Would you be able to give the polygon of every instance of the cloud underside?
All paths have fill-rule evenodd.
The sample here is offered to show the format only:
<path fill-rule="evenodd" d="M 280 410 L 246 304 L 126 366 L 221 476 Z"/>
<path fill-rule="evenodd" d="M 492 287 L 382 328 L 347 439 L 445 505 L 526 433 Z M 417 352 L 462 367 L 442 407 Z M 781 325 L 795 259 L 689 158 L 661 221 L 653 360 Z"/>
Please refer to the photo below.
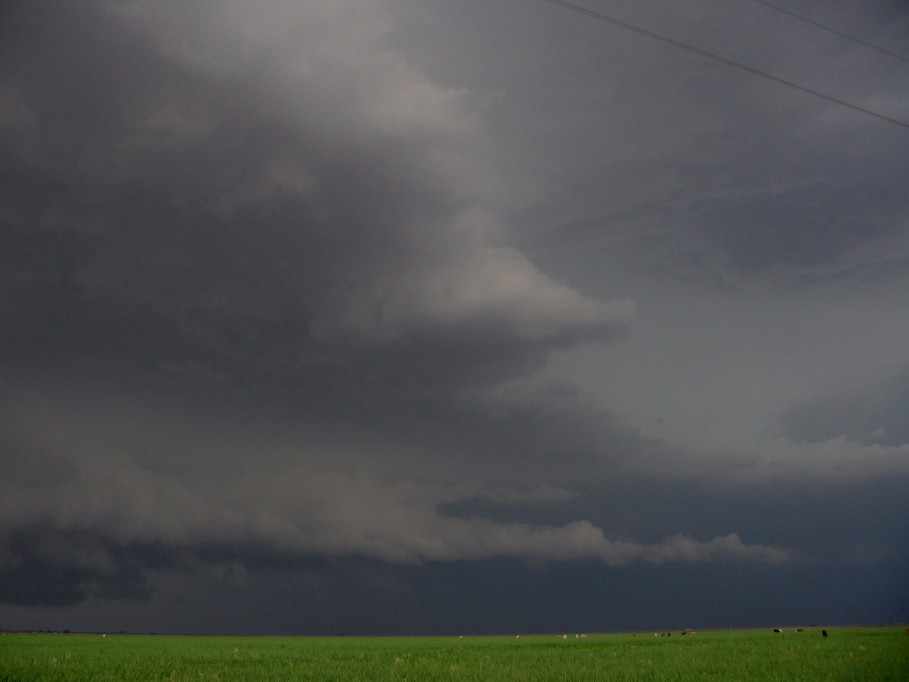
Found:
<path fill-rule="evenodd" d="M 139 473 L 114 472 L 107 462 L 101 479 L 51 493 L 54 503 L 37 502 L 31 492 L 5 491 L 2 507 L 5 528 L 0 529 L 0 602 L 28 605 L 67 606 L 88 598 L 146 600 L 154 593 L 155 576 L 177 568 L 218 581 L 231 580 L 265 562 L 279 565 L 309 557 L 376 560 L 391 565 L 417 565 L 454 561 L 515 560 L 537 565 L 557 562 L 593 560 L 611 568 L 640 563 L 748 562 L 778 565 L 791 561 L 790 551 L 766 545 L 744 543 L 735 532 L 704 541 L 681 533 L 653 543 L 607 538 L 602 530 L 585 519 L 557 526 L 443 516 L 431 501 L 433 492 L 410 485 L 395 486 L 342 475 L 282 473 L 279 478 L 202 492 Z M 221 575 L 227 565 L 231 575 Z"/>
<path fill-rule="evenodd" d="M 220 481 L 215 485 L 180 483 L 122 461 L 105 460 L 79 466 L 78 481 L 65 480 L 39 497 L 20 480 L 15 489 L 6 488 L 0 508 L 10 537 L 16 528 L 47 528 L 51 534 L 63 532 L 82 534 L 119 546 L 160 544 L 165 547 L 184 547 L 209 544 L 220 546 L 259 546 L 279 551 L 314 555 L 371 557 L 394 563 L 511 558 L 542 561 L 597 559 L 609 566 L 622 566 L 638 561 L 654 563 L 741 559 L 777 564 L 789 559 L 786 551 L 762 545 L 746 545 L 733 533 L 704 542 L 680 534 L 652 544 L 606 538 L 602 530 L 583 520 L 556 527 L 444 516 L 439 511 L 440 500 L 456 501 L 460 492 L 407 483 L 391 484 L 360 476 L 336 472 L 287 469 L 273 473 L 246 474 L 242 481 Z M 552 497 L 553 491 L 545 488 L 523 494 L 523 503 Z"/>

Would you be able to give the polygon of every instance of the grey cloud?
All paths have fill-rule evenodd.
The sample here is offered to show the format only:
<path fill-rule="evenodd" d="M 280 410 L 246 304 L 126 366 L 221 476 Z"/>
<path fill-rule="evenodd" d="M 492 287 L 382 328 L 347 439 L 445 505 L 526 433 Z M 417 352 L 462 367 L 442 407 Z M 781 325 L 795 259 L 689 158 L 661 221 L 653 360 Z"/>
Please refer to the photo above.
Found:
<path fill-rule="evenodd" d="M 640 42 L 546 3 L 304 2 L 14 4 L 5 7 L 0 73 L 0 181 L 10 189 L 0 203 L 0 464 L 0 539 L 5 603 L 67 606 L 56 613 L 112 619 L 143 599 L 165 624 L 200 618 L 172 604 L 181 589 L 198 604 L 216 604 L 227 591 L 287 604 L 268 589 L 272 579 L 308 597 L 328 623 L 368 620 L 355 598 L 336 606 L 348 589 L 409 623 L 441 621 L 392 604 L 388 594 L 444 594 L 448 577 L 498 572 L 539 587 L 551 561 L 567 574 L 650 589 L 677 574 L 711 576 L 740 594 L 754 577 L 768 594 L 821 555 L 840 567 L 838 550 L 868 559 L 881 576 L 902 556 L 888 528 L 870 534 L 872 512 L 852 513 L 848 531 L 816 509 L 799 521 L 802 498 L 827 500 L 833 489 L 870 500 L 876 481 L 905 477 L 907 456 L 898 428 L 903 389 L 887 394 L 861 420 L 842 417 L 858 400 L 818 402 L 788 413 L 785 406 L 837 383 L 833 367 L 862 368 L 860 347 L 886 369 L 899 354 L 899 324 L 876 325 L 899 301 L 898 287 L 873 315 L 856 313 L 882 284 L 905 277 L 904 138 L 832 107 Z M 630 19 L 809 79 L 827 72 L 808 58 L 816 47 L 785 22 L 744 21 L 706 0 L 658 13 L 642 4 L 620 9 Z M 817 353 L 809 341 L 842 328 L 840 316 L 807 334 L 794 322 L 816 308 L 804 283 L 833 299 L 850 287 L 853 335 Z M 899 107 L 891 68 L 882 68 L 844 93 L 876 107 Z M 864 73 L 862 54 L 826 43 L 820 52 L 851 75 Z M 731 437 L 709 449 L 690 445 L 672 427 L 696 428 Z M 573 351 L 588 359 L 574 377 L 557 360 Z M 768 405 L 784 418 L 782 435 L 760 421 Z M 665 428 L 655 427 L 670 402 L 682 417 Z M 858 342 L 862 325 L 879 331 L 881 343 Z M 4 609 L 25 623 L 38 611 Z M 867 552 L 853 550 L 869 534 Z"/>
<path fill-rule="evenodd" d="M 498 243 L 496 220 L 481 206 L 482 194 L 463 186 L 462 178 L 476 176 L 478 166 L 462 152 L 477 135 L 462 94 L 434 86 L 419 71 L 369 39 L 361 49 L 381 59 L 379 67 L 364 55 L 305 68 L 308 59 L 328 59 L 319 52 L 327 37 L 288 37 L 270 83 L 244 68 L 272 50 L 269 31 L 281 31 L 285 12 L 307 21 L 309 13 L 280 6 L 252 13 L 239 4 L 214 23 L 240 43 L 230 49 L 218 39 L 187 44 L 181 31 L 209 16 L 172 8 L 177 18 L 158 27 L 161 13 L 128 21 L 126 30 L 140 37 L 129 47 L 108 37 L 86 49 L 86 70 L 60 56 L 42 66 L 41 76 L 71 83 L 57 92 L 29 93 L 29 80 L 17 84 L 40 105 L 42 146 L 57 150 L 34 159 L 37 141 L 9 140 L 15 166 L 9 169 L 22 186 L 8 208 L 8 251 L 14 282 L 4 305 L 12 312 L 14 344 L 37 350 L 56 335 L 72 346 L 102 343 L 147 356 L 156 342 L 171 367 L 187 360 L 169 354 L 211 351 L 235 362 L 276 354 L 279 361 L 295 361 L 326 344 L 387 345 L 413 335 L 435 344 L 454 334 L 462 346 L 519 344 L 540 348 L 621 331 L 632 311 L 629 303 L 603 304 L 548 279 L 518 251 Z M 226 48 L 235 63 L 230 77 L 201 67 L 183 48 L 209 53 L 218 65 Z M 88 18 L 78 17 L 66 29 L 71 44 L 93 35 Z M 74 113 L 91 98 L 92 112 L 78 138 L 71 135 Z M 101 60 L 107 50 L 122 52 L 115 67 Z M 41 48 L 18 45 L 26 64 Z M 273 104 L 273 110 L 249 110 L 249 100 Z M 43 321 L 28 320 L 34 303 L 41 304 Z M 74 159 L 71 169 L 54 160 L 62 153 Z M 49 184 L 61 188 L 52 202 L 46 194 Z M 324 71 L 336 72 L 329 85 L 321 79 Z M 91 78 L 91 94 L 76 89 Z M 337 106 L 344 114 L 323 116 Z M 122 337 L 139 327 L 144 333 Z"/>
<path fill-rule="evenodd" d="M 679 536 L 651 545 L 606 539 L 602 530 L 583 520 L 560 526 L 541 526 L 442 515 L 440 504 L 456 502 L 471 491 L 400 480 L 392 483 L 369 473 L 350 473 L 315 462 L 299 463 L 259 455 L 256 469 L 217 473 L 215 459 L 210 462 L 201 478 L 190 472 L 177 476 L 164 470 L 154 470 L 96 442 L 83 451 L 71 436 L 66 443 L 77 480 L 43 484 L 41 497 L 11 481 L 4 485 L 1 519 L 6 533 L 46 524 L 55 532 L 93 533 L 120 547 L 134 544 L 176 547 L 197 544 L 236 545 L 256 544 L 285 551 L 334 556 L 367 556 L 397 563 L 512 557 L 539 560 L 599 559 L 608 565 L 624 565 L 630 562 L 701 561 L 722 558 L 739 558 L 777 563 L 786 560 L 786 552 L 771 547 L 744 545 L 735 534 L 705 542 Z M 532 497 L 558 502 L 564 496 L 542 493 Z M 57 557 L 53 542 L 44 547 L 43 557 Z M 505 490 L 497 496 L 519 500 L 522 495 Z M 220 468 L 230 469 L 228 456 Z"/>
<path fill-rule="evenodd" d="M 6 242 L 11 274 L 4 299 L 6 344 L 18 361 L 19 390 L 39 397 L 23 402 L 28 446 L 59 455 L 70 469 L 65 482 L 41 481 L 42 493 L 10 483 L 5 491 L 2 516 L 6 535 L 46 523 L 54 533 L 94 533 L 102 547 L 258 544 L 284 551 L 414 562 L 511 557 L 536 560 L 596 558 L 609 565 L 731 557 L 774 562 L 786 558 L 782 550 L 742 544 L 734 535 L 703 542 L 681 537 L 654 544 L 615 541 L 585 520 L 559 526 L 448 517 L 438 510 L 462 496 L 557 502 L 572 493 L 538 487 L 547 461 L 594 462 L 605 444 L 612 460 L 627 457 L 638 436 L 573 415 L 581 402 L 531 378 L 553 348 L 621 335 L 633 311 L 630 301 L 602 303 L 551 279 L 503 239 L 491 198 L 496 180 L 481 167 L 484 134 L 463 91 L 434 85 L 421 71 L 384 47 L 383 12 L 343 23 L 357 49 L 341 51 L 317 26 L 335 25 L 340 6 L 303 8 L 276 5 L 253 12 L 240 3 L 213 14 L 194 7 L 96 6 L 62 19 L 37 16 L 44 32 L 14 47 L 26 68 L 8 75 L 39 123 L 32 137 L 6 138 L 9 168 L 20 189 L 7 205 Z M 233 447 L 142 413 L 137 392 L 153 405 L 216 395 L 224 386 L 239 406 L 220 395 L 213 404 L 243 413 L 266 386 L 287 400 L 286 415 L 303 408 L 303 436 L 283 443 L 261 435 Z M 125 391 L 126 403 L 67 405 L 74 395 Z M 65 32 L 69 42 L 47 62 L 37 56 Z M 459 459 L 481 469 L 457 474 L 454 487 L 437 482 L 460 468 Z M 70 584 L 102 570 L 76 563 Z M 127 425 L 103 438 L 95 426 L 113 420 Z M 562 479 L 576 485 L 584 476 L 576 465 Z M 400 462 L 418 462 L 409 476 L 395 469 Z"/>

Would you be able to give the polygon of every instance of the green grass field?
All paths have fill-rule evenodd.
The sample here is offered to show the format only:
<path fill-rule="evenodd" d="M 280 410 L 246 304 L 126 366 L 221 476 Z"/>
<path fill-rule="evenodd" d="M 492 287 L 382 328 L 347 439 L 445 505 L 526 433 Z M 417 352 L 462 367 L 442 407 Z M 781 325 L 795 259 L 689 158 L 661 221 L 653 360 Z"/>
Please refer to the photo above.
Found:
<path fill-rule="evenodd" d="M 49 680 L 132 682 L 148 681 L 321 680 L 651 680 L 825 680 L 906 682 L 909 678 L 909 639 L 903 627 L 871 627 L 863 628 L 827 628 L 830 637 L 822 638 L 820 628 L 773 633 L 770 629 L 698 632 L 695 636 L 654 637 L 653 633 L 589 635 L 585 638 L 557 635 L 437 637 L 277 637 L 49 634 L 0 634 L 0 682 L 25 682 Z"/>

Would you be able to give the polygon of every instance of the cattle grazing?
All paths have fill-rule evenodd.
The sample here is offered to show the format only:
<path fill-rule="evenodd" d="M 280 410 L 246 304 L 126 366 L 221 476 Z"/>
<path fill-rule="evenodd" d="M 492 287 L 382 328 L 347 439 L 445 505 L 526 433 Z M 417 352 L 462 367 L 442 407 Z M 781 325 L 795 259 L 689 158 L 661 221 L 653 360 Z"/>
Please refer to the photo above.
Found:
<path fill-rule="evenodd" d="M 778 628 L 774 628 L 773 631 L 775 633 L 782 633 L 782 629 Z"/>
<path fill-rule="evenodd" d="M 587 634 L 583 633 L 581 633 L 580 636 L 581 639 L 585 639 L 587 638 Z"/>
<path fill-rule="evenodd" d="M 799 633 L 803 632 L 803 628 L 799 627 L 800 628 L 796 628 L 796 632 Z"/>
<path fill-rule="evenodd" d="M 824 637 L 828 637 L 828 634 L 826 630 L 825 629 L 821 631 L 822 636 Z"/>

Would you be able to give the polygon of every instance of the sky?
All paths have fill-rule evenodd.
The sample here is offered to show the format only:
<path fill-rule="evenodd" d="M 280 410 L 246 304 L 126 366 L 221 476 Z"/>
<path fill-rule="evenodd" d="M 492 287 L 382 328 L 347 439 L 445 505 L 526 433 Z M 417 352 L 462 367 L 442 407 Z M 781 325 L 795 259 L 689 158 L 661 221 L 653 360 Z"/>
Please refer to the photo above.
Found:
<path fill-rule="evenodd" d="M 427 634 L 593 631 L 909 621 L 909 29 L 909 7 L 902 1 L 585 0 L 589 15 L 545 0 L 162 0 L 61 2 L 3 2 L 0 41 L 0 628 L 141 632 Z M 602 20 L 602 15 L 683 43 L 701 54 Z"/>

